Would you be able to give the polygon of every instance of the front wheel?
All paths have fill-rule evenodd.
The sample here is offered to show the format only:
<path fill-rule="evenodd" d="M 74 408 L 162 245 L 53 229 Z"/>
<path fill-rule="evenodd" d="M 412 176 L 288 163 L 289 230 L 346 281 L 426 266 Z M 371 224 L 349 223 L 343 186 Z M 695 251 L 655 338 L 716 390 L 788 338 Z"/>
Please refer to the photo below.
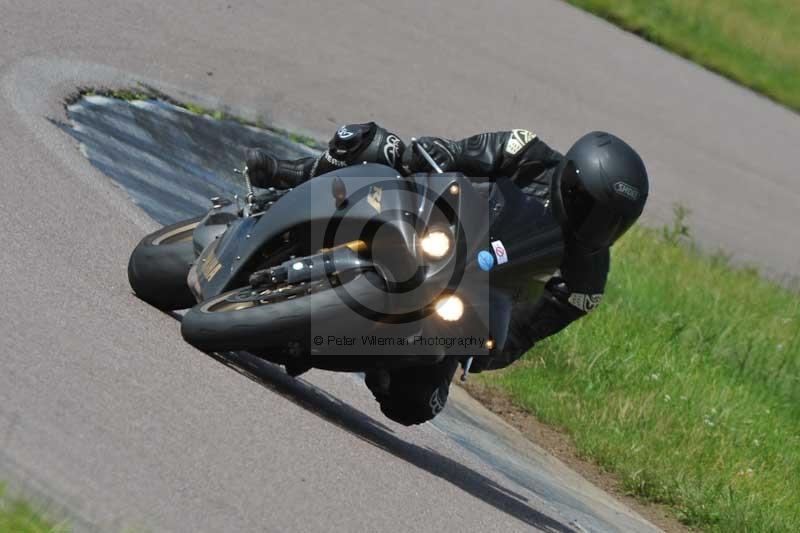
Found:
<path fill-rule="evenodd" d="M 128 268 L 128 275 L 130 286 L 139 298 L 159 309 L 166 310 L 184 309 L 193 306 L 196 301 L 187 284 L 187 276 L 190 268 L 195 259 L 192 239 L 194 230 L 204 217 L 199 217 L 167 226 L 146 236 L 136 247 L 130 257 Z"/>
<path fill-rule="evenodd" d="M 298 353 L 307 351 L 309 339 L 315 334 L 315 325 L 337 323 L 344 329 L 363 331 L 371 323 L 353 313 L 342 313 L 345 309 L 341 294 L 327 279 L 300 285 L 288 285 L 272 289 L 255 289 L 251 287 L 243 287 L 199 303 L 185 314 L 182 321 L 181 330 L 184 340 L 205 352 L 242 350 L 253 351 L 273 350 Z M 386 295 L 383 280 L 374 272 L 368 271 L 359 274 L 343 285 L 341 290 L 374 309 L 384 308 Z"/>

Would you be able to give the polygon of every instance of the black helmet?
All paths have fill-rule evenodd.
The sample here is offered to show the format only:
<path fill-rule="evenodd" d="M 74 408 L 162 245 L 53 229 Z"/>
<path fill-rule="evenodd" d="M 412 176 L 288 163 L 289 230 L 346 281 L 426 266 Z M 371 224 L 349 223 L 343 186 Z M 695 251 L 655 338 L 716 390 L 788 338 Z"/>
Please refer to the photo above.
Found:
<path fill-rule="evenodd" d="M 612 244 L 632 226 L 642 213 L 649 191 L 647 171 L 641 158 L 629 145 L 614 135 L 603 132 L 592 132 L 583 136 L 571 147 L 558 167 L 550 193 L 554 212 L 567 232 L 580 243 L 592 250 L 597 250 Z"/>

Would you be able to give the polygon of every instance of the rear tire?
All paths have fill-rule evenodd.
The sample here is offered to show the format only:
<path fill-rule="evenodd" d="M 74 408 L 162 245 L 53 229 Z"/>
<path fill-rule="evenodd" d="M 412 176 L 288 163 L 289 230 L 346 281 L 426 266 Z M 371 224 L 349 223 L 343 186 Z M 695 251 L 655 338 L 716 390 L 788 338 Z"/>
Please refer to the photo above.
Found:
<path fill-rule="evenodd" d="M 162 310 L 172 310 L 188 308 L 194 305 L 196 301 L 187 284 L 187 276 L 191 266 L 195 259 L 192 237 L 195 228 L 204 217 L 199 217 L 167 226 L 146 236 L 137 246 L 132 253 L 128 265 L 128 276 L 130 285 L 137 297 Z"/>

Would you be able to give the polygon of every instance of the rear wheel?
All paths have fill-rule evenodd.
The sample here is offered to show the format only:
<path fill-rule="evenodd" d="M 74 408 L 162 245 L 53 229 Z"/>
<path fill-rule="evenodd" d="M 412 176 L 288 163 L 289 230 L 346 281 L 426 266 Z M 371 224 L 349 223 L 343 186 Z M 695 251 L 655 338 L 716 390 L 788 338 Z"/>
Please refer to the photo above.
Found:
<path fill-rule="evenodd" d="M 128 266 L 128 275 L 130 286 L 139 298 L 162 310 L 184 309 L 193 306 L 196 301 L 187 284 L 187 276 L 190 268 L 195 259 L 192 238 L 195 229 L 203 217 L 198 217 L 168 226 L 146 236 L 137 246 L 131 255 Z"/>

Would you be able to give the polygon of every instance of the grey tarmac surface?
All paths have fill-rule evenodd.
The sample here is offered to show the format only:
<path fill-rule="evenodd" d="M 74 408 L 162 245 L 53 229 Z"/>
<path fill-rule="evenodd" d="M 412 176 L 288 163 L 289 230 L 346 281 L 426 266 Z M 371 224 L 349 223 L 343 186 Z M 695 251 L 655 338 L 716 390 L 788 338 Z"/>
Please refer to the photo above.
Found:
<path fill-rule="evenodd" d="M 124 270 L 130 249 L 155 223 L 76 150 L 75 142 L 46 119 L 65 120 L 60 101 L 80 85 L 125 85 L 144 80 L 181 98 L 230 109 L 324 138 L 341 122 L 376 120 L 405 136 L 424 134 L 462 136 L 482 130 L 528 127 L 559 148 L 587 129 L 602 128 L 616 132 L 640 148 L 653 176 L 653 199 L 646 218 L 653 223 L 668 221 L 671 203 L 679 200 L 693 208 L 692 228 L 704 244 L 723 248 L 778 275 L 797 274 L 799 262 L 797 214 L 800 192 L 793 157 L 800 140 L 799 116 L 562 3 L 547 1 L 360 3 L 334 7 L 324 2 L 109 2 L 102 4 L 79 0 L 67 4 L 0 1 L 0 159 L 0 197 L 3 335 L 0 380 L 0 459 L 4 475 L 27 479 L 90 523 L 106 529 L 133 524 L 160 530 L 508 530 L 571 527 L 563 511 L 521 489 L 510 477 L 514 467 L 489 464 L 470 446 L 480 432 L 461 443 L 435 425 L 409 431 L 384 420 L 352 377 L 312 372 L 301 384 L 285 383 L 277 374 L 263 384 L 246 378 L 182 343 L 177 322 L 131 297 Z"/>

